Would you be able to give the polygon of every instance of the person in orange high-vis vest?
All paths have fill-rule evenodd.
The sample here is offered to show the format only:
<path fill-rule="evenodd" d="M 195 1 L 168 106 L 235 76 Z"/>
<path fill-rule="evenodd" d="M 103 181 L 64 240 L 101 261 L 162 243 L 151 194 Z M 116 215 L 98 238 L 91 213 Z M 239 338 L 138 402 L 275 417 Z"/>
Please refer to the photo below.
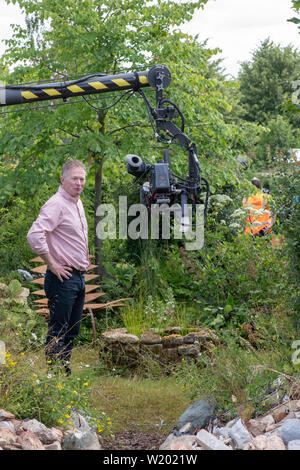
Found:
<path fill-rule="evenodd" d="M 246 234 L 251 234 L 254 236 L 264 236 L 268 233 L 272 231 L 272 225 L 274 224 L 276 217 L 272 217 L 270 209 L 268 203 L 272 197 L 268 194 L 264 193 L 262 186 L 260 182 L 257 178 L 253 178 L 251 182 L 257 187 L 257 191 L 249 197 L 243 199 L 243 205 L 249 210 L 249 214 L 246 220 L 246 226 L 244 232 Z"/>

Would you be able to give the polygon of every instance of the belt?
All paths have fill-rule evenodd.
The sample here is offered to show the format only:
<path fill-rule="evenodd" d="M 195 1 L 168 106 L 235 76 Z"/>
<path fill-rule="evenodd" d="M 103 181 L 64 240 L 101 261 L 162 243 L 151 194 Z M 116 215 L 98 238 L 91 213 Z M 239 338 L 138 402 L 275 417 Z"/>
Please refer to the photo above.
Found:
<path fill-rule="evenodd" d="M 79 270 L 75 268 L 72 268 L 73 272 L 74 272 L 80 275 L 81 276 L 85 274 L 87 272 L 84 270 Z"/>

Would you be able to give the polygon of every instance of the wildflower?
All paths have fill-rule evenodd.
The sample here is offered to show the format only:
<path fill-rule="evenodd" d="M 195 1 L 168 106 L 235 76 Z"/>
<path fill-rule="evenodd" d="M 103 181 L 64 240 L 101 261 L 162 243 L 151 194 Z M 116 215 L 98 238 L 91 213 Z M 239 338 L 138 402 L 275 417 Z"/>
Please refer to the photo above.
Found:
<path fill-rule="evenodd" d="M 65 416 L 68 420 L 70 417 L 70 415 L 66 414 L 65 413 Z"/>
<path fill-rule="evenodd" d="M 63 424 L 63 420 L 60 418 L 58 421 L 58 423 Z"/>
<path fill-rule="evenodd" d="M 25 353 L 23 352 L 22 351 L 20 355 L 23 356 L 24 356 Z"/>
<path fill-rule="evenodd" d="M 60 383 L 58 383 L 57 388 L 62 389 L 63 387 L 64 386 Z"/>
<path fill-rule="evenodd" d="M 77 394 L 78 392 L 76 390 L 72 390 L 74 391 L 72 392 Z"/>
<path fill-rule="evenodd" d="M 84 382 L 86 383 L 83 383 L 83 386 L 88 386 L 88 382 Z"/>
<path fill-rule="evenodd" d="M 71 405 L 67 405 L 67 408 L 70 409 L 71 407 Z"/>

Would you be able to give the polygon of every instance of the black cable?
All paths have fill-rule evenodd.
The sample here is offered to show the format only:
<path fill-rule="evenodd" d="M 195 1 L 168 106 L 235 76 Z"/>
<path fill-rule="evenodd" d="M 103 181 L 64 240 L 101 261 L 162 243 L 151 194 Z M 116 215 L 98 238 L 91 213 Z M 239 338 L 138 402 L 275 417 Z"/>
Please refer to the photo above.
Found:
<path fill-rule="evenodd" d="M 83 95 L 82 97 L 87 104 L 94 109 L 98 111 L 103 110 L 107 110 L 113 107 L 124 97 L 130 93 L 131 93 L 132 96 L 134 92 L 132 90 L 128 90 L 128 91 L 124 93 L 112 104 L 106 107 L 102 107 L 104 108 L 93 106 Z"/>
<path fill-rule="evenodd" d="M 178 106 L 172 101 L 169 99 L 165 98 L 159 101 L 159 105 L 163 105 L 163 103 L 170 103 L 178 112 L 181 118 L 181 132 L 184 132 L 185 124 L 185 119 L 183 115 L 183 114 Z"/>

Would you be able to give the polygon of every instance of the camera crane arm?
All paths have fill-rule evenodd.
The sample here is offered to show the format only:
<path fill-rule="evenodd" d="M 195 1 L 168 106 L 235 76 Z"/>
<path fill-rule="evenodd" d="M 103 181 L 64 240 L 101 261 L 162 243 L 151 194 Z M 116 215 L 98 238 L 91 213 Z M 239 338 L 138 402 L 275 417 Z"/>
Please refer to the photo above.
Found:
<path fill-rule="evenodd" d="M 89 75 L 76 80 L 68 81 L 61 80 L 57 82 L 19 85 L 0 85 L 0 107 L 50 100 L 62 99 L 65 101 L 71 97 L 130 90 L 136 91 L 143 97 L 157 140 L 166 143 L 170 143 L 159 134 L 161 130 L 172 140 L 176 139 L 183 148 L 189 152 L 189 172 L 185 192 L 196 199 L 201 189 L 202 180 L 206 183 L 207 193 L 205 207 L 205 215 L 208 203 L 209 186 L 207 180 L 201 176 L 200 166 L 198 160 L 196 146 L 184 132 L 184 117 L 178 106 L 168 99 L 163 99 L 162 94 L 163 90 L 168 87 L 171 82 L 171 74 L 168 68 L 162 65 L 155 65 L 149 71 L 135 72 L 115 75 L 97 74 Z M 156 88 L 156 105 L 155 110 L 151 105 L 141 89 L 147 87 Z M 181 118 L 181 128 L 177 127 L 172 121 L 176 116 L 176 110 Z M 155 129 L 152 122 L 155 121 Z M 165 107 L 167 102 L 170 106 Z"/>
<path fill-rule="evenodd" d="M 52 83 L 41 83 L 34 85 L 17 85 L 13 86 L 9 85 L 0 86 L 0 107 L 27 103 L 31 103 L 39 101 L 61 99 L 65 101 L 70 97 L 112 92 L 126 90 L 137 90 L 144 87 L 149 87 L 148 77 L 148 71 L 115 75 L 96 74 L 83 77 L 77 80 L 67 81 L 63 81 Z"/>

